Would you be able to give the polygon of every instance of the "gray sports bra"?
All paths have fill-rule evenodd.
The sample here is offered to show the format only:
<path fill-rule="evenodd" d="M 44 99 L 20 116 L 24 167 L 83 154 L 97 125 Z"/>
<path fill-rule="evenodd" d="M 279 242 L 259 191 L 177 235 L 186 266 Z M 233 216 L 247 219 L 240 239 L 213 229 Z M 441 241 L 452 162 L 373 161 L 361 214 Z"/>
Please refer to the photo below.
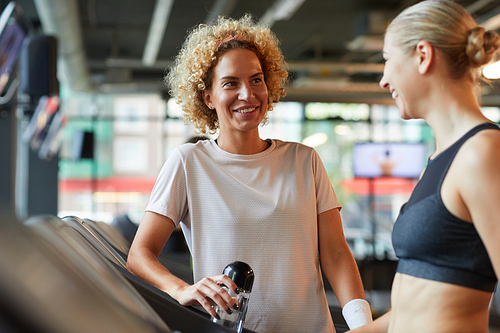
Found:
<path fill-rule="evenodd" d="M 456 217 L 444 206 L 440 193 L 442 183 L 453 160 L 461 146 L 471 137 L 479 131 L 487 129 L 500 129 L 497 125 L 486 123 L 473 128 L 460 139 L 434 159 L 429 161 L 425 172 L 415 188 L 409 200 L 401 209 L 393 229 L 392 240 L 396 255 L 399 259 L 397 272 L 427 279 L 439 281 L 490 292 L 494 291 L 497 279 L 487 252 L 473 224 Z"/>

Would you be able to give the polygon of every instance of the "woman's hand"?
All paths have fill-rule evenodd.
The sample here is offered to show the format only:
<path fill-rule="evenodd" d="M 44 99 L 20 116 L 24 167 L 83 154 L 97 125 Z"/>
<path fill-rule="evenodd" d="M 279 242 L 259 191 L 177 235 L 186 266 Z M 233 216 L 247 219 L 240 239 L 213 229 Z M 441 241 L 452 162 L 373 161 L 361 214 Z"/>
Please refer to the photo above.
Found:
<path fill-rule="evenodd" d="M 129 256 L 127 262 L 127 269 L 147 282 L 167 293 L 182 305 L 200 305 L 211 315 L 217 318 L 216 312 L 211 306 L 217 304 L 228 313 L 232 312 L 232 309 L 237 309 L 237 305 L 235 301 L 222 286 L 225 286 L 236 293 L 237 286 L 227 275 L 221 275 L 205 278 L 194 284 L 190 285 L 170 273 L 164 266 L 159 263 L 157 259 L 160 253 L 175 227 L 172 220 L 164 216 L 151 212 L 146 212 L 144 215 L 129 252 Z"/>
<path fill-rule="evenodd" d="M 180 304 L 185 306 L 192 305 L 200 305 L 213 317 L 220 319 L 211 305 L 217 305 L 229 314 L 238 309 L 236 302 L 223 287 L 223 285 L 237 293 L 239 293 L 236 285 L 227 275 L 219 275 L 217 276 L 204 278 L 198 282 L 181 289 L 174 297 Z"/>

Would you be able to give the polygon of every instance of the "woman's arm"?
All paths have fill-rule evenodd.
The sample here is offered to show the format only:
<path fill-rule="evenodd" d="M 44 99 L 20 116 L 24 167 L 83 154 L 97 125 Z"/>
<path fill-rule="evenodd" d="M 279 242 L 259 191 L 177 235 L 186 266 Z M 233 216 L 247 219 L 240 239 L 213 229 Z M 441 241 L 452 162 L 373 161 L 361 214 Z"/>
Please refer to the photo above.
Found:
<path fill-rule="evenodd" d="M 333 209 L 318 215 L 318 230 L 319 252 L 321 267 L 342 307 L 342 313 L 347 323 L 351 329 L 364 325 L 372 321 L 372 317 L 369 305 L 366 301 L 363 287 L 357 265 L 348 246 L 344 236 L 339 209 Z"/>
<path fill-rule="evenodd" d="M 322 269 L 342 307 L 348 302 L 353 299 L 365 299 L 364 291 L 357 265 L 344 237 L 340 213 L 338 209 L 333 209 L 318 215 L 318 232 L 320 261 Z"/>
<path fill-rule="evenodd" d="M 211 305 L 217 304 L 228 312 L 237 305 L 232 297 L 220 286 L 223 284 L 234 290 L 237 286 L 228 276 L 221 275 L 203 279 L 193 285 L 189 284 L 175 276 L 158 261 L 158 257 L 175 227 L 175 225 L 172 220 L 164 216 L 148 211 L 144 214 L 128 254 L 127 269 L 135 275 L 168 294 L 182 305 L 202 305 L 208 313 L 213 316 L 217 316 Z"/>
<path fill-rule="evenodd" d="M 486 248 L 498 279 L 500 276 L 500 227 L 500 131 L 485 131 L 476 135 L 478 137 L 469 140 L 471 144 L 468 148 L 462 160 L 461 171 L 462 177 L 459 185 L 459 193 L 482 240 Z"/>
<path fill-rule="evenodd" d="M 368 324 L 359 328 L 349 331 L 347 332 L 352 333 L 387 333 L 388 331 L 389 324 L 391 313 L 390 309 L 388 312 L 381 316 L 371 323 Z"/>

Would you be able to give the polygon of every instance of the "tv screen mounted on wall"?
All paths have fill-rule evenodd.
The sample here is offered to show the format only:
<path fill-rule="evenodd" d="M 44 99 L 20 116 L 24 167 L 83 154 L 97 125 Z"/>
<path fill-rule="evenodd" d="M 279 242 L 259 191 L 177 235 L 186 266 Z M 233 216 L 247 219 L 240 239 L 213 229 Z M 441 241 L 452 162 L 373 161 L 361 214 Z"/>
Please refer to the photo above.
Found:
<path fill-rule="evenodd" d="M 353 171 L 355 177 L 364 177 L 368 178 L 385 177 L 418 178 L 423 170 L 427 162 L 426 149 L 424 143 L 378 143 L 366 142 L 355 144 L 353 151 Z"/>

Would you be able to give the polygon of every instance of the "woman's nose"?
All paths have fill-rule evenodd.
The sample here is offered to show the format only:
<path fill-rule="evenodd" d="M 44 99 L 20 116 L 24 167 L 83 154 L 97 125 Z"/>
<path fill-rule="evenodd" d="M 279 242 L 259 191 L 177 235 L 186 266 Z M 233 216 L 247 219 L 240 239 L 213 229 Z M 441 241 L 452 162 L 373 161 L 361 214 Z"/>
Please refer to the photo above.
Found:
<path fill-rule="evenodd" d="M 239 95 L 239 99 L 243 100 L 247 100 L 248 98 L 252 97 L 254 93 L 252 88 L 248 85 L 246 84 L 242 84 L 240 88 Z"/>
<path fill-rule="evenodd" d="M 385 74 L 380 81 L 379 84 L 379 86 L 383 89 L 389 89 L 389 85 L 385 78 Z"/>

